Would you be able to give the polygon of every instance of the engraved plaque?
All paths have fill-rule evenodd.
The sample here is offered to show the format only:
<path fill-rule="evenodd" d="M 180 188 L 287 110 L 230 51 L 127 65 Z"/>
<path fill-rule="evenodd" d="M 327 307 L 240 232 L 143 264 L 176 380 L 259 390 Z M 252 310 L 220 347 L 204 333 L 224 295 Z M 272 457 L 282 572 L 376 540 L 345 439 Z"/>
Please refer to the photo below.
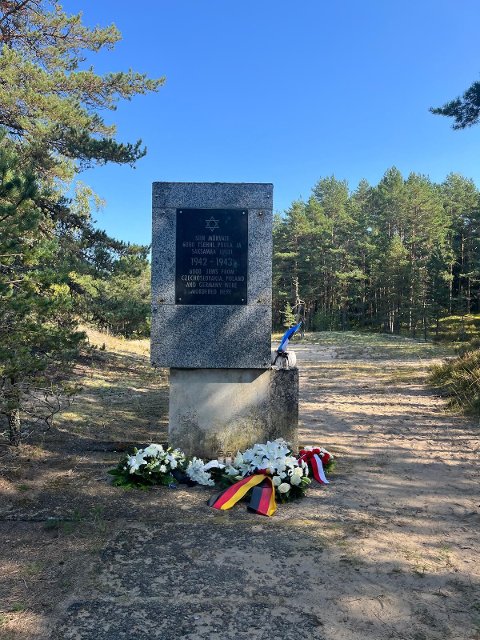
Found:
<path fill-rule="evenodd" d="M 244 209 L 176 209 L 176 261 L 175 284 L 175 303 L 181 305 L 238 305 L 247 304 L 248 242 L 248 211 Z"/>

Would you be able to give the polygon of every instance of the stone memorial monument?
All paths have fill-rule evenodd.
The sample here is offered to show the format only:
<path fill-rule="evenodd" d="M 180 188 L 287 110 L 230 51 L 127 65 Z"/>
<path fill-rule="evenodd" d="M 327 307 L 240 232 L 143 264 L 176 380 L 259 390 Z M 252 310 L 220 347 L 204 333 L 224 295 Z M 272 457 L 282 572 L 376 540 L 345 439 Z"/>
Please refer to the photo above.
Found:
<path fill-rule="evenodd" d="M 269 184 L 229 183 L 171 183 L 155 182 L 153 186 L 152 301 L 151 359 L 154 366 L 170 368 L 169 428 L 169 445 L 183 449 L 188 454 L 206 458 L 232 453 L 257 443 L 282 436 L 295 446 L 298 417 L 298 369 L 276 369 L 271 367 L 272 212 L 273 185 Z"/>

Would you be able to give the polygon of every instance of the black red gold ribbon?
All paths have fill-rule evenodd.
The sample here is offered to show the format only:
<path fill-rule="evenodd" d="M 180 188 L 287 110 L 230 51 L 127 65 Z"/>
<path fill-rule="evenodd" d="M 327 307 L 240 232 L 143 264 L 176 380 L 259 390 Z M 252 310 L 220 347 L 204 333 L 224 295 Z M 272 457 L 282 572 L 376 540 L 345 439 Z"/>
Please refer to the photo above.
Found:
<path fill-rule="evenodd" d="M 269 516 L 273 515 L 276 511 L 275 490 L 271 477 L 262 473 L 258 473 L 244 478 L 208 500 L 208 505 L 216 509 L 225 510 L 229 509 L 235 505 L 249 490 L 253 488 L 253 490 L 248 509 L 262 515 Z"/>

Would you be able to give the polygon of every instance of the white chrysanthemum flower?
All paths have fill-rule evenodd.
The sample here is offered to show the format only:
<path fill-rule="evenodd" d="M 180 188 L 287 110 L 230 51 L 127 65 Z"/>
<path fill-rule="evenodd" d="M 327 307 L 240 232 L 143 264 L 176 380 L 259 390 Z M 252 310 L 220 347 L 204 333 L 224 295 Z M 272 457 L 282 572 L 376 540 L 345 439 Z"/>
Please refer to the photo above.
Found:
<path fill-rule="evenodd" d="M 157 457 L 164 452 L 162 445 L 152 443 L 143 450 L 144 455 L 150 456 Z"/>
<path fill-rule="evenodd" d="M 161 473 L 165 473 L 167 472 L 167 468 L 166 465 L 161 465 L 159 469 L 159 470 Z"/>
<path fill-rule="evenodd" d="M 137 454 L 128 456 L 127 459 L 127 464 L 130 468 L 128 473 L 133 473 L 137 471 L 141 465 L 146 464 L 142 454 L 143 452 L 140 450 Z"/>
<path fill-rule="evenodd" d="M 172 469 L 173 469 L 177 468 L 178 464 L 177 459 L 172 454 L 168 454 L 166 458 L 171 468 Z"/>
<path fill-rule="evenodd" d="M 289 492 L 291 487 L 289 483 L 281 483 L 278 487 L 278 491 L 281 493 L 287 493 Z"/>
<path fill-rule="evenodd" d="M 282 484 L 282 480 L 279 476 L 275 475 L 272 480 L 274 486 L 277 487 L 281 484 Z"/>
<path fill-rule="evenodd" d="M 300 485 L 302 480 L 302 476 L 300 476 L 297 474 L 293 474 L 290 479 L 290 483 L 291 485 L 296 486 Z"/>

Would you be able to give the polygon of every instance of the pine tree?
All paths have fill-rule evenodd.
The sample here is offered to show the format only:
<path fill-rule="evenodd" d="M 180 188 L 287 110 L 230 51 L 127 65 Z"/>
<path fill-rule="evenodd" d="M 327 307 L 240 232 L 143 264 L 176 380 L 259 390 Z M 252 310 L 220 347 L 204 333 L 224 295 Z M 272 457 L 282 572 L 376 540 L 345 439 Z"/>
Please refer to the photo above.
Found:
<path fill-rule="evenodd" d="M 283 313 L 283 326 L 287 328 L 293 327 L 296 323 L 296 320 L 295 315 L 293 312 L 291 304 L 287 300 Z"/>
<path fill-rule="evenodd" d="M 111 264 L 102 269 L 87 270 L 84 274 L 74 274 L 76 308 L 83 318 L 89 322 L 110 333 L 127 337 L 148 337 L 150 328 L 150 267 L 147 257 L 148 247 L 130 245 L 120 257 Z"/>
<path fill-rule="evenodd" d="M 331 315 L 332 323 L 332 328 L 337 326 L 343 330 L 348 328 L 348 305 L 350 284 L 358 275 L 350 245 L 352 227 L 354 223 L 348 206 L 349 198 L 349 191 L 347 182 L 338 180 L 333 176 L 319 180 L 313 189 L 313 198 L 319 205 L 328 226 L 328 237 L 323 233 L 323 249 L 325 257 L 324 266 L 324 278 L 326 297 L 324 305 L 325 311 Z"/>
<path fill-rule="evenodd" d="M 435 108 L 430 108 L 430 112 L 436 114 L 454 118 L 454 122 L 452 126 L 453 129 L 463 129 L 478 123 L 480 119 L 480 82 L 476 81 L 466 90 L 462 96 L 448 102 L 441 107 Z"/>
<path fill-rule="evenodd" d="M 432 259 L 434 255 L 441 256 L 445 253 L 448 224 L 438 191 L 427 177 L 411 173 L 405 183 L 406 200 L 405 207 L 405 219 L 407 227 L 407 235 L 405 243 L 409 253 L 409 315 L 408 328 L 414 337 L 420 323 L 425 339 L 432 314 L 432 304 L 435 294 L 432 285 Z"/>
<path fill-rule="evenodd" d="M 83 168 L 108 162 L 132 164 L 146 153 L 140 142 L 124 143 L 115 140 L 115 126 L 105 123 L 103 113 L 115 110 L 118 101 L 156 90 L 163 84 L 163 79 L 153 80 L 131 70 L 100 75 L 84 64 L 89 55 L 113 47 L 121 37 L 115 26 L 89 28 L 82 24 L 81 15 L 67 15 L 59 3 L 48 0 L 5 0 L 0 3 L 0 121 L 12 145 L 2 142 L 2 161 L 4 180 L 0 197 L 2 211 L 0 283 L 1 306 L 0 351 L 2 389 L 1 408 L 9 417 L 13 442 L 18 442 L 20 412 L 32 406 L 37 388 L 51 388 L 53 372 L 67 369 L 83 338 L 76 328 L 73 306 L 82 294 L 82 277 L 101 278 L 129 253 L 129 247 L 110 238 L 93 227 L 90 210 L 95 196 L 89 188 L 77 185 L 73 202 L 65 197 L 77 173 Z M 125 287 L 118 275 L 117 288 Z"/>
<path fill-rule="evenodd" d="M 274 222 L 273 238 L 274 244 L 273 274 L 274 296 L 273 306 L 274 314 L 274 322 L 276 326 L 283 326 L 283 312 L 287 301 L 293 300 L 296 307 L 300 302 L 300 283 L 303 279 L 301 272 L 303 254 L 305 250 L 304 243 L 309 227 L 306 212 L 305 202 L 295 201 L 282 219 L 277 217 Z"/>
<path fill-rule="evenodd" d="M 480 309 L 480 196 L 472 181 L 459 176 L 450 175 L 443 185 L 435 185 L 425 176 L 411 173 L 406 180 L 396 168 L 388 170 L 376 187 L 371 187 L 363 180 L 351 195 L 345 182 L 330 178 L 319 180 L 308 202 L 297 201 L 288 209 L 283 218 L 277 217 L 275 222 L 274 289 L 274 307 L 277 327 L 282 324 L 282 312 L 287 301 L 302 299 L 305 303 L 307 327 L 314 330 L 339 329 L 362 326 L 397 334 L 407 330 L 413 337 L 421 331 L 426 339 L 432 328 L 438 333 L 440 318 L 454 310 L 464 314 Z"/>
<path fill-rule="evenodd" d="M 75 330 L 76 324 L 66 274 L 59 268 L 61 261 L 60 245 L 52 235 L 51 220 L 36 202 L 43 196 L 48 201 L 52 195 L 43 192 L 33 173 L 23 169 L 12 145 L 4 137 L 0 142 L 0 412 L 8 417 L 10 444 L 19 445 L 21 430 L 21 412 L 31 408 L 41 397 L 47 402 L 63 388 L 58 379 L 68 371 L 84 338 L 83 334 Z"/>
<path fill-rule="evenodd" d="M 71 178 L 75 167 L 84 167 L 111 162 L 132 164 L 146 153 L 140 142 L 122 144 L 115 140 L 115 126 L 105 124 L 101 112 L 115 109 L 119 99 L 130 99 L 135 95 L 157 90 L 165 79 L 150 80 L 145 75 L 130 71 L 97 75 L 91 66 L 85 69 L 81 66 L 89 52 L 96 53 L 104 49 L 112 49 L 121 37 L 115 26 L 88 28 L 81 23 L 81 14 L 68 16 L 59 3 L 48 0 L 5 0 L 0 5 L 0 125 L 4 126 L 12 138 L 22 143 L 21 148 L 33 161 L 40 175 L 60 176 L 65 179 Z"/>
<path fill-rule="evenodd" d="M 349 293 L 351 319 L 356 326 L 364 327 L 370 322 L 372 313 L 370 299 L 371 277 L 371 263 L 374 246 L 372 241 L 373 221 L 372 211 L 374 191 L 366 180 L 361 180 L 357 188 L 350 197 L 348 205 L 350 216 L 353 222 L 350 242 L 348 247 L 349 253 L 353 259 L 353 263 L 351 271 L 351 281 Z"/>
<path fill-rule="evenodd" d="M 449 285 L 448 300 L 449 312 L 468 313 L 478 308 L 479 298 L 480 264 L 480 206 L 479 195 L 473 181 L 456 174 L 450 174 L 440 188 L 441 195 L 445 212 L 449 219 L 448 245 L 449 249 L 448 258 L 448 281 Z"/>

